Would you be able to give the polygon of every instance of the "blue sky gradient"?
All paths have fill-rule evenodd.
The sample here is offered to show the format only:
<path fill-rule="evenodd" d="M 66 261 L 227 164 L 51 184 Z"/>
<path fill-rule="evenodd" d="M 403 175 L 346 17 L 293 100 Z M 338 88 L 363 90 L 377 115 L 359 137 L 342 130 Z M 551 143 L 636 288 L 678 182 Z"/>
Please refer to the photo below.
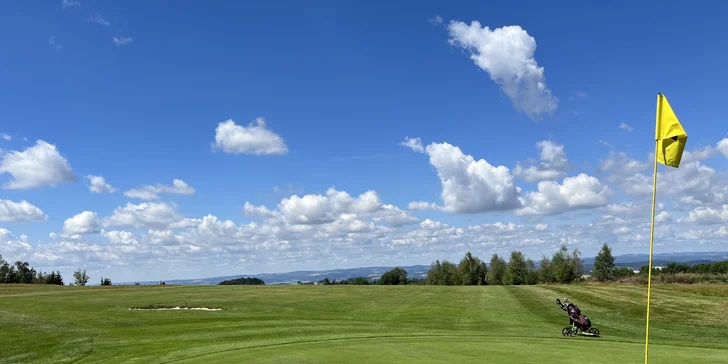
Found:
<path fill-rule="evenodd" d="M 536 260 L 564 243 L 592 256 L 605 241 L 619 254 L 648 252 L 649 195 L 638 191 L 651 176 L 656 93 L 665 93 L 688 133 L 688 159 L 678 171 L 661 166 L 667 185 L 658 197 L 666 214 L 658 233 L 661 251 L 727 250 L 728 188 L 725 172 L 728 145 L 722 89 L 728 80 L 726 43 L 722 17 L 728 6 L 720 1 L 700 6 L 675 2 L 604 3 L 482 2 L 408 4 L 377 1 L 356 4 L 335 1 L 227 2 L 169 1 L 165 2 L 61 0 L 54 2 L 8 2 L 0 13 L 0 131 L 0 191 L 0 255 L 67 272 L 78 266 L 122 280 L 195 277 L 209 275 L 389 264 L 426 264 L 436 259 L 457 259 L 468 250 L 484 258 L 518 248 Z M 443 202 L 444 186 L 437 172 L 457 167 L 429 163 L 445 142 L 490 165 L 506 167 L 520 191 L 508 209 L 479 204 L 470 210 Z M 487 63 L 503 65 L 511 77 L 526 68 L 519 61 L 530 58 L 543 68 L 543 79 L 555 107 L 552 112 L 530 115 L 493 80 L 495 70 L 479 67 L 470 57 L 474 49 L 460 46 L 453 24 L 474 27 L 494 31 L 512 25 L 513 36 L 491 44 L 494 53 L 479 53 Z M 331 186 L 354 197 L 375 190 L 382 205 L 394 205 L 409 223 L 399 226 L 385 225 L 381 210 L 331 209 L 332 222 L 304 224 L 280 208 L 291 196 L 324 195 Z M 214 146 L 217 125 L 231 118 L 240 129 L 263 117 L 268 135 L 279 135 L 288 150 L 283 154 L 230 153 Z M 68 162 L 76 181 L 46 181 L 32 188 L 7 187 L 30 164 L 13 163 L 13 156 L 33 148 L 40 139 L 54 146 L 59 157 Z M 585 174 L 610 191 L 585 204 L 526 214 L 541 181 L 564 186 L 566 178 Z M 215 234 L 200 229 L 198 221 L 163 226 L 155 222 L 111 224 L 115 211 L 129 204 L 160 203 L 175 211 L 178 218 L 230 220 L 239 234 L 222 229 Z M 516 166 L 540 165 L 539 141 L 562 147 L 567 164 L 544 166 L 556 176 L 543 179 L 516 175 Z M 193 193 L 161 193 L 156 201 L 130 197 L 124 193 L 142 186 L 171 185 L 176 178 L 195 189 Z M 96 214 L 74 233 L 64 232 L 64 221 L 85 211 Z M 116 191 L 96 194 L 89 189 L 88 175 L 102 176 Z M 532 38 L 536 45 L 534 54 L 519 57 L 513 46 Z M 427 150 L 423 154 L 400 144 L 406 137 L 419 138 Z M 375 226 L 364 229 L 336 230 L 338 225 L 356 220 Z M 264 218 L 242 208 L 247 203 L 270 210 Z M 437 204 L 435 211 L 410 208 L 416 200 Z M 58 165 L 30 159 L 41 173 Z M 175 237 L 155 242 L 150 236 L 166 230 Z M 132 234 L 133 241 L 108 238 L 111 232 Z M 482 232 L 473 228 L 485 224 L 500 232 Z M 42 217 L 28 208 L 22 200 L 42 211 Z"/>

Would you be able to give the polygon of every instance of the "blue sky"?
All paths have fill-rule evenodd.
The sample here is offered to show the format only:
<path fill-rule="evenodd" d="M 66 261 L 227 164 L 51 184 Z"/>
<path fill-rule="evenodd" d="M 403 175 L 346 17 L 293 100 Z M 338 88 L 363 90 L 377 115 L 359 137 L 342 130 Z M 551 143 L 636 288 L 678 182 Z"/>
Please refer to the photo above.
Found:
<path fill-rule="evenodd" d="M 664 213 L 658 229 L 658 251 L 727 250 L 728 184 L 724 174 L 728 144 L 721 89 L 728 77 L 723 66 L 728 60 L 720 16 L 728 6 L 647 2 L 631 5 L 526 2 L 395 4 L 381 1 L 356 4 L 331 1 L 259 3 L 143 2 L 60 0 L 56 2 L 10 2 L 0 14 L 0 186 L 0 255 L 28 260 L 36 266 L 68 272 L 78 266 L 122 281 L 387 264 L 426 264 L 436 259 L 457 259 L 468 250 L 484 258 L 518 248 L 536 260 L 564 243 L 591 256 L 606 241 L 619 253 L 646 253 L 649 224 L 649 192 L 656 92 L 665 93 L 689 134 L 687 158 L 679 170 L 661 166 L 665 185 L 658 196 Z M 111 189 L 98 184 L 95 193 L 87 176 L 101 176 Z M 415 151 L 401 144 L 409 136 Z"/>

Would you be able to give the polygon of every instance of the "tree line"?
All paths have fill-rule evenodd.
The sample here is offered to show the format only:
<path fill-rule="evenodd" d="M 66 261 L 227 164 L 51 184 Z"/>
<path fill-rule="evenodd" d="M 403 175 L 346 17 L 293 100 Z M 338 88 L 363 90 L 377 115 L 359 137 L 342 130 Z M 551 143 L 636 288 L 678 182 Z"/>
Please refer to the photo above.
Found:
<path fill-rule="evenodd" d="M 60 271 L 50 272 L 43 272 L 30 266 L 28 262 L 19 260 L 12 264 L 4 260 L 0 254 L 0 283 L 9 284 L 42 284 L 63 285 L 64 283 Z"/>
<path fill-rule="evenodd" d="M 652 274 L 656 282 L 661 283 L 698 283 L 703 282 L 720 283 L 724 283 L 728 282 L 728 260 L 708 263 L 690 264 L 672 262 L 661 268 L 652 267 Z M 592 279 L 601 282 L 611 282 L 616 281 L 646 284 L 649 271 L 649 265 L 642 265 L 636 274 L 632 268 L 622 267 L 617 267 L 610 247 L 605 243 L 598 254 L 595 258 Z"/>
<path fill-rule="evenodd" d="M 250 277 L 245 278 L 241 277 L 241 278 L 226 280 L 219 282 L 218 285 L 265 285 L 265 283 L 262 279 L 258 278 Z"/>
<path fill-rule="evenodd" d="M 477 257 L 468 252 L 458 264 L 446 260 L 433 262 L 427 274 L 426 283 L 430 285 L 531 285 L 541 283 L 571 283 L 581 278 L 585 269 L 578 249 L 570 252 L 565 245 L 551 257 L 543 256 L 538 268 L 534 262 L 519 251 L 512 251 L 507 262 L 504 257 L 493 254 L 488 265 Z"/>

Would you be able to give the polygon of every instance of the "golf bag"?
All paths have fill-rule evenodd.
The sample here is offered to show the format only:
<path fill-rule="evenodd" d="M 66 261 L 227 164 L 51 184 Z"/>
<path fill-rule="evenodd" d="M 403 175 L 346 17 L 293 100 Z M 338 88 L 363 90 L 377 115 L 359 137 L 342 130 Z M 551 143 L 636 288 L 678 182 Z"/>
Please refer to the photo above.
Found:
<path fill-rule="evenodd" d="M 560 299 L 556 299 L 557 303 L 563 311 L 567 312 L 570 319 L 570 326 L 573 325 L 580 329 L 581 331 L 586 332 L 591 328 L 591 322 L 587 316 L 582 314 L 579 309 L 575 304 L 568 302 L 566 304 L 562 303 Z"/>

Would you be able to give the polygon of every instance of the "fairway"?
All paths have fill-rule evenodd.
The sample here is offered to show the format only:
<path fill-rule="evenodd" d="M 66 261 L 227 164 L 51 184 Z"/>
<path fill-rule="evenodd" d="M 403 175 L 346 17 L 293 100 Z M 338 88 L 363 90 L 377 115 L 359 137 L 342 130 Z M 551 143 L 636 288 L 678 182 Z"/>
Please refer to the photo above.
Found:
<path fill-rule="evenodd" d="M 547 363 L 574 360 L 596 363 L 637 363 L 643 361 L 645 287 L 626 285 L 569 286 L 494 286 L 476 287 L 411 286 L 189 286 L 63 287 L 37 286 L 0 286 L 0 362 L 79 363 L 306 363 L 357 362 L 380 363 L 414 362 L 420 363 L 476 362 L 499 363 Z M 651 363 L 725 363 L 728 353 L 728 286 L 691 285 L 687 286 L 669 285 L 655 288 L 651 330 Z M 602 338 L 563 338 L 560 332 L 569 319 L 555 304 L 555 298 L 566 296 L 576 302 L 602 332 Z M 131 311 L 127 308 L 159 303 L 183 305 L 221 308 L 221 311 Z"/>

